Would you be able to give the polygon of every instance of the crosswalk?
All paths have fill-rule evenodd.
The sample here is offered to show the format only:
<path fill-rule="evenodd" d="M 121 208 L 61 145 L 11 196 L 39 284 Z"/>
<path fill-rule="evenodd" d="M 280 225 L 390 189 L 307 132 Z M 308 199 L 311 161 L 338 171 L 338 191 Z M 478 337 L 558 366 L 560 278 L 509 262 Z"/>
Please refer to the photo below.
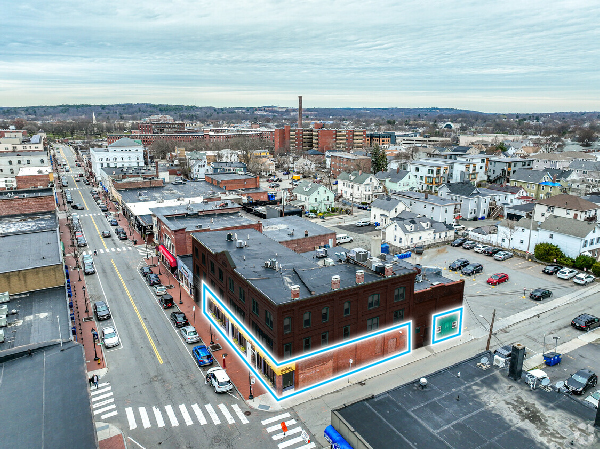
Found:
<path fill-rule="evenodd" d="M 228 407 L 224 404 L 219 404 L 215 407 L 211 404 L 199 405 L 197 402 L 188 407 L 185 403 L 177 406 L 170 405 L 166 405 L 162 407 L 154 406 L 149 410 L 145 407 L 129 407 L 125 408 L 125 414 L 129 425 L 129 429 L 133 430 L 139 427 L 138 422 L 145 430 L 155 425 L 160 428 L 170 425 L 171 427 L 186 426 L 191 426 L 197 424 L 202 426 L 207 425 L 233 424 L 239 423 L 246 424 L 250 422 L 236 403 Z"/>
<path fill-rule="evenodd" d="M 101 419 L 105 419 L 114 416 L 118 414 L 114 401 L 113 392 L 111 391 L 111 387 L 109 383 L 100 383 L 97 388 L 92 386 L 91 395 L 92 407 L 94 416 L 99 415 Z"/>
<path fill-rule="evenodd" d="M 308 435 L 297 422 L 289 413 L 284 413 L 261 421 L 262 426 L 268 426 L 264 429 L 270 434 L 272 439 L 277 442 L 279 441 L 278 446 L 279 449 L 311 449 L 316 447 L 315 443 L 310 440 Z M 287 430 L 284 434 L 282 423 L 285 423 Z"/>
<path fill-rule="evenodd" d="M 99 249 L 97 250 L 98 254 L 121 252 L 130 251 L 134 249 L 133 247 L 129 246 L 130 247 L 115 248 Z M 82 253 L 86 255 L 91 255 L 93 254 L 93 250 L 89 250 Z"/>

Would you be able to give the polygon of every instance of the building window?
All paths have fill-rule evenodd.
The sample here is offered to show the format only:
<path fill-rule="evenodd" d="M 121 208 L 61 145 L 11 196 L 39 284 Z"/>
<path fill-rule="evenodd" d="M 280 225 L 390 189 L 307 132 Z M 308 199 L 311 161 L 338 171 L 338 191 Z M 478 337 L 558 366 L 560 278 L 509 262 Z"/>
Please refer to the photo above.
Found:
<path fill-rule="evenodd" d="M 292 343 L 288 343 L 284 344 L 284 358 L 288 358 L 292 356 Z"/>
<path fill-rule="evenodd" d="M 242 287 L 239 287 L 239 298 L 241 302 L 245 303 L 245 292 Z"/>
<path fill-rule="evenodd" d="M 271 329 L 273 329 L 273 317 L 271 313 L 267 310 L 265 310 L 265 324 Z"/>
<path fill-rule="evenodd" d="M 304 313 L 303 318 L 303 327 L 306 328 L 310 327 L 311 325 L 311 313 L 312 312 L 308 311 Z"/>
<path fill-rule="evenodd" d="M 322 322 L 324 323 L 328 321 L 329 319 L 329 307 L 324 307 L 322 310 Z"/>
<path fill-rule="evenodd" d="M 214 263 L 212 260 L 210 263 L 210 270 L 213 275 L 215 272 L 215 268 Z"/>
<path fill-rule="evenodd" d="M 203 252 L 201 257 L 202 259 L 202 264 L 206 266 L 206 257 L 204 253 Z"/>
<path fill-rule="evenodd" d="M 394 302 L 397 302 L 401 301 L 405 299 L 405 287 L 399 287 L 395 289 L 394 296 Z"/>
<path fill-rule="evenodd" d="M 292 318 L 290 317 L 286 317 L 283 321 L 283 333 L 286 334 L 290 333 L 291 332 L 292 322 Z"/>
<path fill-rule="evenodd" d="M 229 285 L 229 289 L 232 293 L 233 292 L 235 291 L 234 284 L 234 280 L 232 278 L 228 278 Z"/>
<path fill-rule="evenodd" d="M 258 302 L 254 299 L 252 299 L 252 312 L 256 315 L 258 316 L 259 314 L 259 307 Z"/>
<path fill-rule="evenodd" d="M 367 331 L 373 331 L 378 329 L 379 325 L 379 317 L 375 317 L 367 320 Z"/>
<path fill-rule="evenodd" d="M 344 303 L 343 315 L 345 316 L 349 316 L 351 311 L 350 305 L 351 305 L 350 301 L 348 301 Z"/>
<path fill-rule="evenodd" d="M 551 234 L 553 233 L 549 234 L 549 238 L 552 239 L 553 239 L 553 234 Z"/>
<path fill-rule="evenodd" d="M 368 309 L 372 309 L 378 307 L 380 302 L 380 295 L 378 294 L 373 294 L 369 296 L 368 301 Z"/>
<path fill-rule="evenodd" d="M 223 282 L 223 272 L 221 268 L 220 267 L 218 271 L 219 277 L 219 281 Z"/>
<path fill-rule="evenodd" d="M 311 337 L 308 337 L 303 339 L 303 351 L 306 352 L 310 351 L 311 347 Z"/>
<path fill-rule="evenodd" d="M 343 327 L 343 339 L 346 339 L 350 337 L 350 326 L 348 325 Z"/>
<path fill-rule="evenodd" d="M 404 309 L 398 309 L 400 310 L 395 310 L 393 314 L 393 322 L 396 323 L 402 321 L 404 317 Z"/>
<path fill-rule="evenodd" d="M 420 333 L 420 327 L 416 327 L 415 333 L 418 334 Z"/>
<path fill-rule="evenodd" d="M 327 346 L 328 344 L 328 332 L 323 332 L 321 335 L 321 346 Z"/>

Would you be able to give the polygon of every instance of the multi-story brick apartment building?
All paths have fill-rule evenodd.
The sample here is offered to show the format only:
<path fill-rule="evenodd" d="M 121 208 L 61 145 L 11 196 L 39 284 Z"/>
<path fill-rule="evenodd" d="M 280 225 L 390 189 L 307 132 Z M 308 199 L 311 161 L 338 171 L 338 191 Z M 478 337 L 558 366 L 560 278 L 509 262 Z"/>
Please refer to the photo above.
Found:
<path fill-rule="evenodd" d="M 312 150 L 317 150 L 324 154 L 326 151 L 335 150 L 350 151 L 365 148 L 366 139 L 366 130 L 358 129 L 327 129 L 319 127 L 311 128 L 292 128 L 286 125 L 282 130 L 281 128 L 274 130 L 274 144 L 275 152 L 285 152 L 292 150 L 300 152 L 304 152 Z"/>
<path fill-rule="evenodd" d="M 332 152 L 330 159 L 330 169 L 333 176 L 337 177 L 343 172 L 351 172 L 356 170 L 367 173 L 371 173 L 371 157 L 363 156 L 345 152 Z"/>
<path fill-rule="evenodd" d="M 412 319 L 412 341 L 415 348 L 427 344 L 431 337 L 431 314 L 462 305 L 464 281 L 453 281 L 436 274 L 424 279 L 417 268 L 403 261 L 383 261 L 364 258 L 360 264 L 342 263 L 326 266 L 297 253 L 254 230 L 250 230 L 237 242 L 231 233 L 222 231 L 195 234 L 192 241 L 195 291 L 195 301 L 201 301 L 203 281 L 217 295 L 221 304 L 211 299 L 206 306 L 222 328 L 222 332 L 241 349 L 249 364 L 255 367 L 278 394 L 291 390 L 298 390 L 348 371 L 348 360 L 352 359 L 356 367 L 363 366 L 407 348 L 408 334 L 376 334 L 372 341 L 352 343 L 312 357 L 303 358 L 283 367 L 272 364 L 272 358 L 284 361 L 312 351 L 369 334 Z M 357 259 L 363 259 L 357 252 Z"/>

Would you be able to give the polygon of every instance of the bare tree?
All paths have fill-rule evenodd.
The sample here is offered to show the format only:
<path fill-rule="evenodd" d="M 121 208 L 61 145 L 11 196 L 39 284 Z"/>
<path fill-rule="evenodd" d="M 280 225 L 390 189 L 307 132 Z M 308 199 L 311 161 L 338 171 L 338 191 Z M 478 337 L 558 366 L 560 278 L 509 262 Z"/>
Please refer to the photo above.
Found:
<path fill-rule="evenodd" d="M 165 159 L 166 155 L 174 151 L 177 143 L 173 140 L 167 139 L 158 139 L 153 142 L 150 146 L 149 150 L 151 154 L 153 154 L 156 159 Z"/>

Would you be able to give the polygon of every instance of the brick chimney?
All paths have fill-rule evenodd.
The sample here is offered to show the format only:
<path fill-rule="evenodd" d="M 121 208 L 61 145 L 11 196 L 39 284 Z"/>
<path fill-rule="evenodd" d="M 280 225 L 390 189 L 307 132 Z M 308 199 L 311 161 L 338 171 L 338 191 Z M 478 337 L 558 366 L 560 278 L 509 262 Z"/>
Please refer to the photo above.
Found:
<path fill-rule="evenodd" d="M 340 276 L 338 275 L 333 275 L 331 279 L 331 286 L 332 290 L 336 290 L 340 289 Z"/>
<path fill-rule="evenodd" d="M 400 169 L 399 166 L 398 166 L 396 170 L 397 175 L 398 174 Z"/>
<path fill-rule="evenodd" d="M 359 170 L 358 173 L 359 176 L 362 175 L 362 170 Z"/>
<path fill-rule="evenodd" d="M 429 193 L 425 192 L 425 199 L 428 199 L 428 194 Z"/>
<path fill-rule="evenodd" d="M 393 265 L 391 264 L 385 264 L 385 273 L 384 271 L 385 277 L 389 277 L 393 275 Z"/>
<path fill-rule="evenodd" d="M 300 293 L 299 291 L 300 289 L 299 285 L 292 285 L 291 288 L 291 299 L 294 300 L 299 299 Z"/>
<path fill-rule="evenodd" d="M 356 285 L 364 283 L 364 270 L 357 270 L 356 273 Z"/>

